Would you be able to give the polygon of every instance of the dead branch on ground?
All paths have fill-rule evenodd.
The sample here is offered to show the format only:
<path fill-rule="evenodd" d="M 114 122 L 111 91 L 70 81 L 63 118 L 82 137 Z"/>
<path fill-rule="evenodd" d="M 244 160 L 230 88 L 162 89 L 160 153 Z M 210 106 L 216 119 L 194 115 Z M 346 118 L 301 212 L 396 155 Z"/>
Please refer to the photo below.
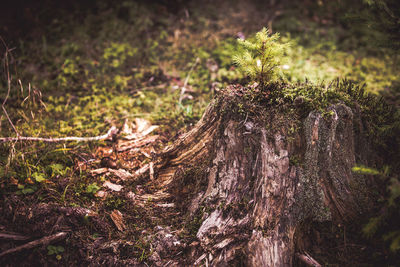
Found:
<path fill-rule="evenodd" d="M 10 254 L 24 250 L 33 248 L 42 245 L 47 245 L 50 243 L 62 240 L 62 239 L 66 238 L 67 234 L 66 232 L 59 232 L 59 233 L 49 236 L 44 237 L 40 239 L 32 241 L 28 243 L 5 251 L 0 253 L 0 258 L 6 255 Z"/>
<path fill-rule="evenodd" d="M 0 235 L 0 239 L 13 240 L 19 241 L 22 240 L 26 240 L 30 238 L 27 236 L 22 235 L 14 233 L 6 232 L 1 232 Z"/>
<path fill-rule="evenodd" d="M 17 135 L 17 137 L 2 137 L 0 138 L 0 142 L 6 142 L 25 141 L 37 141 L 54 143 L 57 142 L 65 142 L 69 141 L 82 142 L 99 141 L 108 139 L 112 137 L 117 134 L 118 130 L 115 126 L 112 126 L 108 131 L 106 134 L 98 136 L 92 137 L 72 137 L 52 138 L 30 137 L 25 137 Z"/>

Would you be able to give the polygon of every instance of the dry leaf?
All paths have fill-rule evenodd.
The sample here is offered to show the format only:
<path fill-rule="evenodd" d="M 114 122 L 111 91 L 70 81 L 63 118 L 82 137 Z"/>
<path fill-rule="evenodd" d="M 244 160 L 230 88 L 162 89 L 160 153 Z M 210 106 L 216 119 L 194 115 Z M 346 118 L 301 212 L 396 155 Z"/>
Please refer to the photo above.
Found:
<path fill-rule="evenodd" d="M 152 126 L 151 126 L 148 128 L 138 133 L 142 134 L 141 135 L 141 136 L 145 136 L 147 135 L 159 127 L 160 126 L 154 125 Z"/>
<path fill-rule="evenodd" d="M 156 141 L 157 140 L 159 136 L 157 135 L 153 135 L 155 136 L 143 137 L 130 141 L 119 141 L 117 150 L 118 152 L 122 152 L 130 149 L 140 147 Z"/>
<path fill-rule="evenodd" d="M 151 125 L 151 123 L 149 121 L 142 118 L 135 118 L 136 130 L 136 132 L 140 133 L 148 129 Z"/>
<path fill-rule="evenodd" d="M 140 118 L 136 118 L 135 121 L 136 126 L 127 120 L 125 122 L 122 128 L 122 132 L 124 140 L 125 139 L 132 140 L 140 138 L 146 136 L 159 127 L 160 126 L 152 126 L 150 122 L 144 119 Z"/>
<path fill-rule="evenodd" d="M 134 140 L 145 136 L 149 134 L 153 131 L 159 127 L 160 126 L 150 126 L 150 127 L 143 131 L 142 132 L 134 133 L 127 135 L 123 136 L 124 139 L 130 140 Z"/>
<path fill-rule="evenodd" d="M 113 174 L 119 178 L 123 180 L 125 180 L 129 179 L 134 178 L 134 175 L 127 171 L 123 169 L 119 169 L 117 170 L 113 169 L 109 169 L 109 172 Z"/>
<path fill-rule="evenodd" d="M 120 192 L 123 187 L 123 186 L 111 183 L 112 182 L 106 181 L 103 184 L 103 186 L 109 188 L 110 190 Z"/>
<path fill-rule="evenodd" d="M 91 175 L 98 175 L 106 173 L 108 170 L 108 168 L 101 168 L 93 170 L 90 171 Z"/>
<path fill-rule="evenodd" d="M 107 192 L 106 192 L 102 190 L 101 190 L 97 192 L 96 191 L 95 196 L 100 198 L 104 198 L 108 195 Z"/>
<path fill-rule="evenodd" d="M 10 183 L 13 185 L 18 185 L 18 180 L 13 177 L 10 177 Z"/>
<path fill-rule="evenodd" d="M 121 133 L 123 136 L 127 136 L 133 134 L 133 133 L 135 129 L 136 128 L 134 124 L 127 119 L 126 119 L 122 127 Z"/>
<path fill-rule="evenodd" d="M 121 212 L 117 210 L 113 210 L 110 216 L 112 220 L 118 229 L 120 231 L 124 231 L 124 230 L 126 227 L 123 221 L 123 216 Z"/>

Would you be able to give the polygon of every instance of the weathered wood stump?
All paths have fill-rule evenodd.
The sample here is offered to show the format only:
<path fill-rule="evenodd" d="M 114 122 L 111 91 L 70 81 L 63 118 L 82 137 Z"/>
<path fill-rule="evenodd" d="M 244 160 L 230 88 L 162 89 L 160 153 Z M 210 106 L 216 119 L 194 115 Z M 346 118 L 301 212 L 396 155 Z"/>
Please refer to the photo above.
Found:
<path fill-rule="evenodd" d="M 192 264 L 201 264 L 207 261 L 210 266 L 230 266 L 238 264 L 248 266 L 292 266 L 297 245 L 296 236 L 301 236 L 301 225 L 308 221 L 325 221 L 330 220 L 341 222 L 357 218 L 368 200 L 365 181 L 360 175 L 355 175 L 351 170 L 356 161 L 365 161 L 366 157 L 362 153 L 365 149 L 365 143 L 361 136 L 354 133 L 354 127 L 362 132 L 362 126 L 350 108 L 343 104 L 335 104 L 330 107 L 327 114 L 315 111 L 305 113 L 300 104 L 291 103 L 279 105 L 254 103 L 253 99 L 247 100 L 254 90 L 237 86 L 227 88 L 216 101 L 211 103 L 196 126 L 167 149 L 158 165 L 157 181 L 160 189 L 159 195 L 172 195 L 178 204 L 192 219 L 196 216 L 202 219 L 196 235 L 199 245 L 193 248 L 189 257 Z"/>

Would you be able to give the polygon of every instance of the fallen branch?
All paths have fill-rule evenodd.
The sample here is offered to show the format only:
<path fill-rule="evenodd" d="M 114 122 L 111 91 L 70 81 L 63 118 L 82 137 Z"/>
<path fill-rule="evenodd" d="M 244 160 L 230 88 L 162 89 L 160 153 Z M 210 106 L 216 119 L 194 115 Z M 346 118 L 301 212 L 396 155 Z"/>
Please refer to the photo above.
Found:
<path fill-rule="evenodd" d="M 319 264 L 315 259 L 313 259 L 306 251 L 305 254 L 296 253 L 296 255 L 301 261 L 309 266 L 317 267 L 321 267 L 323 265 Z"/>
<path fill-rule="evenodd" d="M 108 131 L 106 134 L 98 136 L 92 137 L 73 137 L 51 138 L 29 137 L 18 136 L 16 137 L 2 137 L 0 138 L 0 142 L 6 142 L 25 141 L 31 141 L 52 142 L 61 142 L 72 141 L 81 142 L 98 141 L 107 139 L 111 137 L 117 133 L 118 129 L 114 126 L 112 126 Z"/>
<path fill-rule="evenodd" d="M 29 237 L 27 236 L 19 235 L 21 234 L 9 233 L 10 232 L 6 233 L 2 232 L 1 234 L 0 232 L 0 239 L 15 240 L 17 241 L 29 239 Z"/>
<path fill-rule="evenodd" d="M 63 239 L 67 236 L 67 232 L 59 232 L 59 233 L 49 236 L 44 237 L 40 239 L 36 240 L 20 246 L 7 250 L 1 253 L 0 254 L 0 258 L 6 255 L 10 254 L 24 250 L 33 248 L 42 245 L 47 245 L 50 243 L 58 241 Z"/>

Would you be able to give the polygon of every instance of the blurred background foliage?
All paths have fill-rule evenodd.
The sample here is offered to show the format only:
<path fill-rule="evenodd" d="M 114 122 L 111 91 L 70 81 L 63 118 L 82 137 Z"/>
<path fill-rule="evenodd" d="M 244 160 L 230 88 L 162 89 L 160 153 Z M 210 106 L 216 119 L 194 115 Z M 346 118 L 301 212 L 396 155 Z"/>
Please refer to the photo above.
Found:
<path fill-rule="evenodd" d="M 285 53 L 286 63 L 280 67 L 284 79 L 289 82 L 328 83 L 337 78 L 344 78 L 365 84 L 367 92 L 382 95 L 390 103 L 398 107 L 400 91 L 399 59 L 400 39 L 400 2 L 396 0 L 314 0 L 292 1 L 259 0 L 239 1 L 186 1 L 182 0 L 136 1 L 87 0 L 79 1 L 53 1 L 49 0 L 27 1 L 18 0 L 5 3 L 0 12 L 0 34 L 10 50 L 11 94 L 5 106 L 19 133 L 24 136 L 90 136 L 102 134 L 112 125 L 122 126 L 124 119 L 145 118 L 161 126 L 158 133 L 164 136 L 166 145 L 179 134 L 192 127 L 216 92 L 228 84 L 249 82 L 232 63 L 232 56 L 239 48 L 236 38 L 253 38 L 255 33 L 266 26 L 274 33 L 279 31 L 281 42 L 291 44 Z M 74 190 L 84 193 L 96 183 L 88 175 L 73 168 L 76 157 L 94 150 L 94 144 L 65 144 L 17 143 L 1 145 L 0 155 L 1 189 L 3 193 L 36 194 L 38 199 L 51 197 L 58 200 L 64 189 L 54 189 L 56 193 L 43 193 L 44 188 L 52 187 L 50 181 L 56 177 L 76 176 L 79 181 Z M 392 208 L 394 204 L 398 213 L 399 179 L 393 175 L 384 179 L 389 189 L 382 194 Z M 0 118 L 0 131 L 2 136 L 16 136 L 4 114 Z M 383 231 L 380 236 L 392 241 L 393 250 L 399 250 L 400 234 L 391 236 L 396 227 L 388 232 Z M 3 63 L 0 93 L 3 102 L 7 91 L 6 70 Z M 370 227 L 370 237 L 379 232 L 377 227 Z M 5 46 L 1 45 L 2 59 L 4 64 Z M 185 94 L 181 95 L 182 87 L 186 87 Z M 385 225 L 381 219 L 376 225 Z"/>

